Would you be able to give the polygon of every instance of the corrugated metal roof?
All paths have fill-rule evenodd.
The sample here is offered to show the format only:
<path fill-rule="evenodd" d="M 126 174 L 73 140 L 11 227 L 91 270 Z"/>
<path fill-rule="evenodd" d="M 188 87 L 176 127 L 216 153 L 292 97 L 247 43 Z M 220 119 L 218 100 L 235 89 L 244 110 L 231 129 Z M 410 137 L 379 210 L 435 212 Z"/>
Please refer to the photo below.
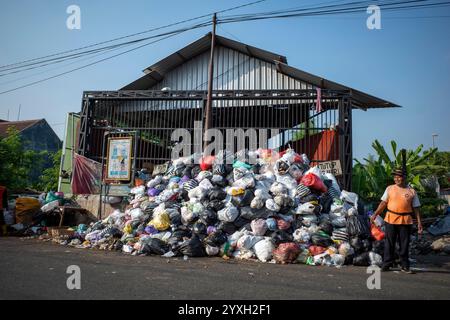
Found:
<path fill-rule="evenodd" d="M 8 121 L 0 122 L 0 137 L 6 137 L 8 128 L 13 127 L 17 129 L 20 132 L 36 124 L 45 119 L 38 119 L 34 120 L 14 121 Z"/>
<path fill-rule="evenodd" d="M 398 105 L 357 90 L 303 71 L 288 65 L 286 57 L 258 48 L 220 36 L 216 36 L 216 44 L 230 48 L 252 57 L 277 65 L 279 72 L 296 79 L 324 89 L 339 90 L 347 90 L 351 92 L 354 105 L 362 109 L 374 108 L 401 107 Z M 162 80 L 166 74 L 178 66 L 210 49 L 211 37 L 211 32 L 203 37 L 143 70 L 145 75 L 120 89 L 121 90 L 147 90 Z"/>

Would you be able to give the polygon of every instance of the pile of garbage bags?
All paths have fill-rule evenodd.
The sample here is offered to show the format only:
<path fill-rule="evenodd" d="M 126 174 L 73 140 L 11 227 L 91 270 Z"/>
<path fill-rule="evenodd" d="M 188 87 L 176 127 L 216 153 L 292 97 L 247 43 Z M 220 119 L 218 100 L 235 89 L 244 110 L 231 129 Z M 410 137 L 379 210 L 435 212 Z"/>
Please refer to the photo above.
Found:
<path fill-rule="evenodd" d="M 217 155 L 202 158 L 199 164 L 194 164 L 193 157 L 181 158 L 168 163 L 166 171 L 151 175 L 143 171 L 139 173 L 139 185 L 132 189 L 127 209 L 123 212 L 117 210 L 106 218 L 89 226 L 81 225 L 74 228 L 74 235 L 60 243 L 83 248 L 95 248 L 120 251 L 135 255 L 161 255 L 165 257 L 182 256 L 194 257 L 217 256 L 240 259 L 257 259 L 263 262 L 290 263 L 333 266 L 352 265 L 363 266 L 380 265 L 382 261 L 383 241 L 382 219 L 377 219 L 375 226 L 370 226 L 369 216 L 358 203 L 358 195 L 341 189 L 335 177 L 331 174 L 322 172 L 318 167 L 311 167 L 307 156 L 290 149 L 280 153 L 267 149 L 259 149 L 255 151 L 245 151 L 243 158 L 257 161 L 241 161 L 242 155 L 233 155 L 221 150 Z"/>

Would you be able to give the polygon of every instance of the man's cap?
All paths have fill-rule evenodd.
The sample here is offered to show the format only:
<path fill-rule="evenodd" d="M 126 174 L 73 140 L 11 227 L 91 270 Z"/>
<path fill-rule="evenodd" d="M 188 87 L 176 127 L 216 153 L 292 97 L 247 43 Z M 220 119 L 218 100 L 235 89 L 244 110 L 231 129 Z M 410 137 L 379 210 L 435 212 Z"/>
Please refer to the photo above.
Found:
<path fill-rule="evenodd" d="M 397 168 L 392 171 L 392 175 L 396 176 L 400 176 L 405 177 L 406 175 L 405 171 L 402 169 Z"/>

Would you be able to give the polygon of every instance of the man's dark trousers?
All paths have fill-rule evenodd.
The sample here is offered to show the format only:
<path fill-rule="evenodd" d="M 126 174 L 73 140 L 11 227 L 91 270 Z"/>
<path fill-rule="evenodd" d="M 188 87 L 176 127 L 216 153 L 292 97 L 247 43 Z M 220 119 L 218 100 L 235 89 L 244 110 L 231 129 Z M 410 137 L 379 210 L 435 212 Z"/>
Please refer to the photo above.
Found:
<path fill-rule="evenodd" d="M 395 254 L 396 242 L 399 238 L 399 254 L 401 262 L 401 266 L 404 268 L 409 268 L 409 249 L 410 237 L 412 225 L 397 225 L 393 224 L 385 223 L 385 242 L 384 253 L 383 266 L 392 267 L 395 260 Z"/>

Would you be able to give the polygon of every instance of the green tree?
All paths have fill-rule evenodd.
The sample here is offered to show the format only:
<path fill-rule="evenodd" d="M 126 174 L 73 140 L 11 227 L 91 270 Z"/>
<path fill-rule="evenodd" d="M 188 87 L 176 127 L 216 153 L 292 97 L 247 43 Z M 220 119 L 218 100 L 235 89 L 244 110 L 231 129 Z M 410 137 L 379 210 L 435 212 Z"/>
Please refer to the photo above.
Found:
<path fill-rule="evenodd" d="M 14 128 L 9 128 L 7 132 L 7 137 L 0 139 L 0 184 L 4 185 L 9 189 L 14 190 L 23 189 L 31 186 L 30 173 L 34 167 L 39 166 L 42 161 L 39 153 L 24 149 L 22 141 L 18 131 Z"/>
<path fill-rule="evenodd" d="M 393 184 L 393 178 L 391 173 L 393 169 L 402 166 L 402 157 L 401 152 L 397 150 L 397 145 L 395 141 L 391 141 L 391 155 L 388 154 L 383 146 L 376 140 L 371 144 L 377 155 L 364 158 L 364 162 L 355 159 L 355 164 L 353 170 L 353 191 L 357 193 L 364 199 L 373 203 L 377 203 L 382 195 L 387 185 Z M 422 144 L 414 150 L 407 150 L 406 157 L 407 181 L 418 191 L 420 196 L 424 203 L 427 203 L 429 213 L 436 211 L 437 207 L 443 203 L 432 190 L 428 189 L 423 182 L 425 178 L 435 175 L 442 177 L 448 176 L 449 168 L 446 155 L 440 155 L 435 147 L 421 153 L 423 146 Z"/>
<path fill-rule="evenodd" d="M 56 152 L 50 155 L 52 158 L 52 167 L 45 169 L 40 177 L 39 181 L 36 186 L 38 190 L 46 192 L 52 191 L 56 191 L 58 187 L 59 176 L 60 172 L 60 164 L 62 151 L 61 149 Z"/>

